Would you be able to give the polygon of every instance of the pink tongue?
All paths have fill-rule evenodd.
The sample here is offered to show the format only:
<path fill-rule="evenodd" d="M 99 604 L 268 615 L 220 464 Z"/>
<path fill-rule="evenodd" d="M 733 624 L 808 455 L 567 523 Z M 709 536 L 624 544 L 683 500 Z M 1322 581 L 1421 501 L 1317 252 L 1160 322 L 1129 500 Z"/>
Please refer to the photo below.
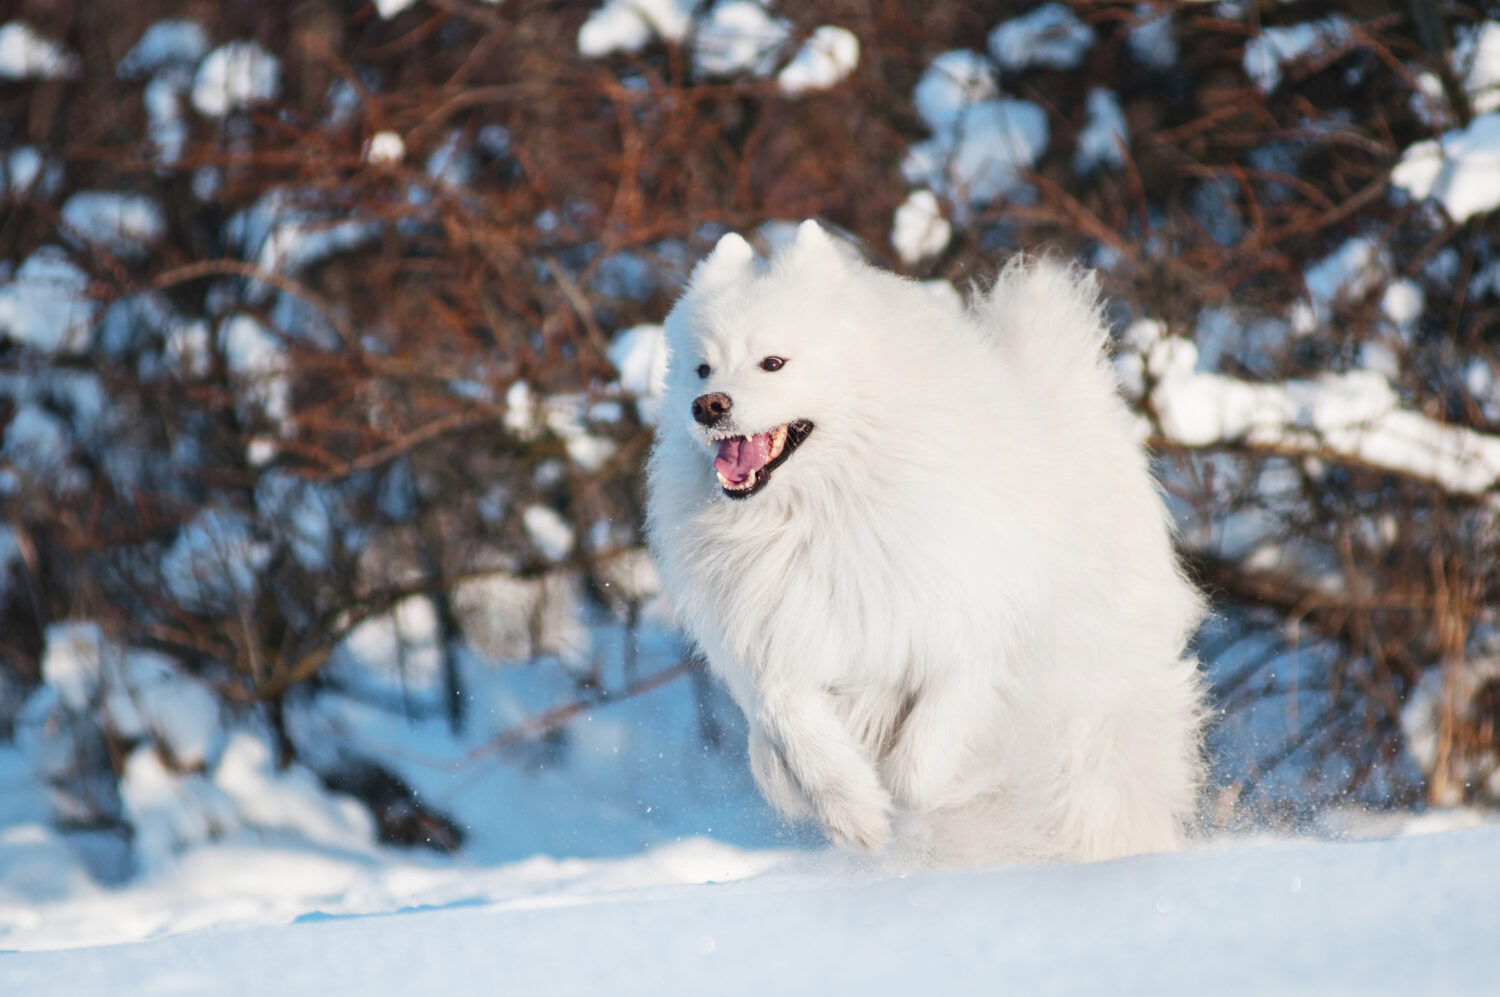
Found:
<path fill-rule="evenodd" d="M 719 451 L 714 463 L 715 470 L 736 485 L 747 480 L 752 472 L 765 466 L 770 460 L 771 433 L 762 433 L 749 438 L 737 437 L 721 440 L 719 444 Z"/>

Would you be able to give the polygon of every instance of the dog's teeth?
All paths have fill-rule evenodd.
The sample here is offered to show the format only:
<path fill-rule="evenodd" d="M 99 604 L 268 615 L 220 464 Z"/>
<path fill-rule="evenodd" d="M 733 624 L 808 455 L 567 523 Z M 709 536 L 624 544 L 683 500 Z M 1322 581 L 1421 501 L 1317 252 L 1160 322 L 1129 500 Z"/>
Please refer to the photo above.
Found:
<path fill-rule="evenodd" d="M 787 426 L 781 426 L 776 429 L 773 434 L 769 451 L 769 458 L 773 460 L 779 457 L 784 447 L 787 437 Z"/>

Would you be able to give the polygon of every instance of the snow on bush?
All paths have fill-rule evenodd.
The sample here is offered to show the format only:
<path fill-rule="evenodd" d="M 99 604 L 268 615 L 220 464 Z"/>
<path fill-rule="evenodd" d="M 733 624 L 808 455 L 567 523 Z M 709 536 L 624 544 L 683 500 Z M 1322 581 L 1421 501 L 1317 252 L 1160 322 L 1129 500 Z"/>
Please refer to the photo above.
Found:
<path fill-rule="evenodd" d="M 998 99 L 967 104 L 950 123 L 931 138 L 912 147 L 902 165 L 904 175 L 911 184 L 927 186 L 955 204 L 977 207 L 987 205 L 1003 196 L 1020 192 L 1026 186 L 1021 174 L 1034 165 L 1046 149 L 1050 133 L 1046 113 L 1036 104 L 1027 100 Z"/>
<path fill-rule="evenodd" d="M 97 304 L 88 296 L 88 276 L 57 247 L 43 246 L 30 255 L 16 272 L 13 280 L 0 287 L 0 333 L 46 354 L 80 354 L 88 352 L 92 339 L 93 323 L 97 315 Z"/>
<path fill-rule="evenodd" d="M 1059 69 L 1074 68 L 1096 40 L 1093 31 L 1079 20 L 1069 7 L 1059 3 L 1047 3 L 1024 15 L 1002 23 L 991 32 L 988 38 L 989 51 L 1003 70 L 1010 72 L 1020 72 L 1032 66 L 1044 66 Z"/>
<path fill-rule="evenodd" d="M 943 251 L 952 239 L 952 226 L 945 217 L 935 194 L 930 189 L 920 189 L 911 192 L 894 214 L 891 243 L 904 263 L 911 265 Z"/>
<path fill-rule="evenodd" d="M 999 91 L 993 63 L 981 54 L 966 50 L 955 50 L 939 54 L 925 69 L 914 90 L 913 98 L 917 111 L 933 132 L 951 128 L 968 106 L 998 97 Z"/>
<path fill-rule="evenodd" d="M 62 183 L 61 169 L 54 163 L 50 162 L 35 146 L 16 146 L 8 151 L 0 162 L 0 193 L 18 196 L 27 195 L 48 199 L 55 195 Z"/>
<path fill-rule="evenodd" d="M 67 78 L 76 74 L 80 65 L 78 57 L 61 45 L 41 35 L 25 21 L 13 20 L 0 25 L 0 79 L 18 80 Z"/>
<path fill-rule="evenodd" d="M 1435 198 L 1454 222 L 1463 222 L 1476 215 L 1491 212 L 1500 206 L 1500 183 L 1495 182 L 1500 170 L 1500 112 L 1477 116 L 1467 127 L 1447 132 L 1438 139 L 1419 142 L 1406 149 L 1391 175 L 1392 185 L 1418 199 Z"/>
<path fill-rule="evenodd" d="M 1073 163 L 1075 171 L 1083 175 L 1100 168 L 1119 169 L 1125 164 L 1125 153 L 1129 145 L 1129 130 L 1115 92 L 1102 88 L 1094 88 L 1089 91 L 1087 99 L 1088 117 L 1084 127 L 1079 133 Z"/>
<path fill-rule="evenodd" d="M 704 19 L 697 23 L 693 35 L 693 60 L 697 73 L 706 76 L 726 76 L 746 71 L 756 76 L 766 76 L 773 70 L 790 35 L 790 28 L 787 22 L 772 15 L 756 0 L 717 0 Z"/>
<path fill-rule="evenodd" d="M 274 99 L 280 94 L 280 60 L 255 42 L 239 41 L 229 43 L 214 50 L 199 65 L 191 90 L 192 103 L 199 113 L 209 118 L 222 118 L 234 111 L 243 110 Z"/>
<path fill-rule="evenodd" d="M 183 606 L 194 609 L 235 608 L 253 595 L 259 572 L 264 566 L 269 553 L 263 544 L 254 539 L 250 521 L 242 514 L 227 509 L 211 508 L 199 513 L 182 528 L 161 561 L 162 576 L 169 592 Z"/>
<path fill-rule="evenodd" d="M 851 74 L 858 65 L 859 55 L 859 39 L 845 28 L 825 25 L 816 29 L 788 63 L 777 75 L 777 83 L 783 91 L 794 94 L 830 88 Z"/>
<path fill-rule="evenodd" d="M 1284 67 L 1307 57 L 1326 53 L 1351 43 L 1350 22 L 1339 14 L 1327 18 L 1286 27 L 1267 27 L 1246 43 L 1243 58 L 1244 71 L 1266 94 L 1274 91 L 1281 82 Z"/>
<path fill-rule="evenodd" d="M 81 191 L 68 198 L 62 208 L 62 218 L 69 231 L 87 242 L 96 244 L 117 255 L 128 258 L 138 258 L 144 255 L 149 245 L 163 236 L 167 226 L 162 211 L 154 200 L 143 195 L 122 194 L 103 191 Z"/>
<path fill-rule="evenodd" d="M 695 0 L 608 0 L 592 12 L 578 31 L 578 51 L 586 57 L 597 58 L 617 51 L 638 52 L 656 37 L 675 42 L 682 40 L 687 33 L 696 4 Z"/>
<path fill-rule="evenodd" d="M 195 21 L 180 19 L 166 19 L 153 23 L 121 60 L 117 67 L 117 73 L 121 79 L 145 79 L 166 69 L 180 68 L 193 69 L 209 50 L 209 37 L 202 25 Z"/>

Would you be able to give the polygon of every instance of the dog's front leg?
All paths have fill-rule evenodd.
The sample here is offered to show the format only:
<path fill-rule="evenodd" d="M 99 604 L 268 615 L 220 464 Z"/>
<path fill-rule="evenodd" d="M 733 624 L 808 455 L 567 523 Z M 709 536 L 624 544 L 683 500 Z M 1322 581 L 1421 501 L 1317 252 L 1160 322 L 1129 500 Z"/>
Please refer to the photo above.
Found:
<path fill-rule="evenodd" d="M 891 796 L 881 784 L 873 763 L 836 713 L 830 692 L 803 688 L 763 697 L 758 714 L 759 725 L 765 732 L 770 750 L 780 752 L 780 759 L 835 844 L 852 844 L 876 851 L 891 841 Z"/>
<path fill-rule="evenodd" d="M 993 692 L 979 684 L 964 682 L 951 675 L 928 683 L 914 697 L 890 750 L 881 760 L 880 771 L 896 802 L 904 808 L 923 813 L 959 801 L 960 775 L 965 771 L 969 755 L 996 706 Z"/>
<path fill-rule="evenodd" d="M 749 756 L 752 774 L 763 796 L 777 811 L 790 818 L 800 818 L 812 815 L 812 806 L 796 782 L 780 749 L 758 722 L 752 722 L 749 734 Z"/>

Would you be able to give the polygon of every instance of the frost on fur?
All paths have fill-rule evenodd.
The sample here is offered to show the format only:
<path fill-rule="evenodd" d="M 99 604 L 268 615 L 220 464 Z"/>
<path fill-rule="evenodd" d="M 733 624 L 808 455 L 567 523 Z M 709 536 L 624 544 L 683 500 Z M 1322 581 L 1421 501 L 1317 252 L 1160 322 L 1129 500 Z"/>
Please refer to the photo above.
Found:
<path fill-rule="evenodd" d="M 750 720 L 752 770 L 767 799 L 790 817 L 811 813 L 835 841 L 878 849 L 893 839 L 916 853 L 947 862 L 1056 857 L 1092 859 L 1174 847 L 1192 810 L 1200 777 L 1201 687 L 1196 665 L 1184 648 L 1202 615 L 1202 600 L 1177 567 L 1166 513 L 1102 355 L 1107 336 L 1096 282 L 1090 272 L 1042 260 L 1015 260 L 966 312 L 946 305 L 918 285 L 847 258 L 816 223 L 807 222 L 790 245 L 761 260 L 738 235 L 723 238 L 665 322 L 670 358 L 655 448 L 648 467 L 648 532 L 663 578 L 685 625 Z"/>

